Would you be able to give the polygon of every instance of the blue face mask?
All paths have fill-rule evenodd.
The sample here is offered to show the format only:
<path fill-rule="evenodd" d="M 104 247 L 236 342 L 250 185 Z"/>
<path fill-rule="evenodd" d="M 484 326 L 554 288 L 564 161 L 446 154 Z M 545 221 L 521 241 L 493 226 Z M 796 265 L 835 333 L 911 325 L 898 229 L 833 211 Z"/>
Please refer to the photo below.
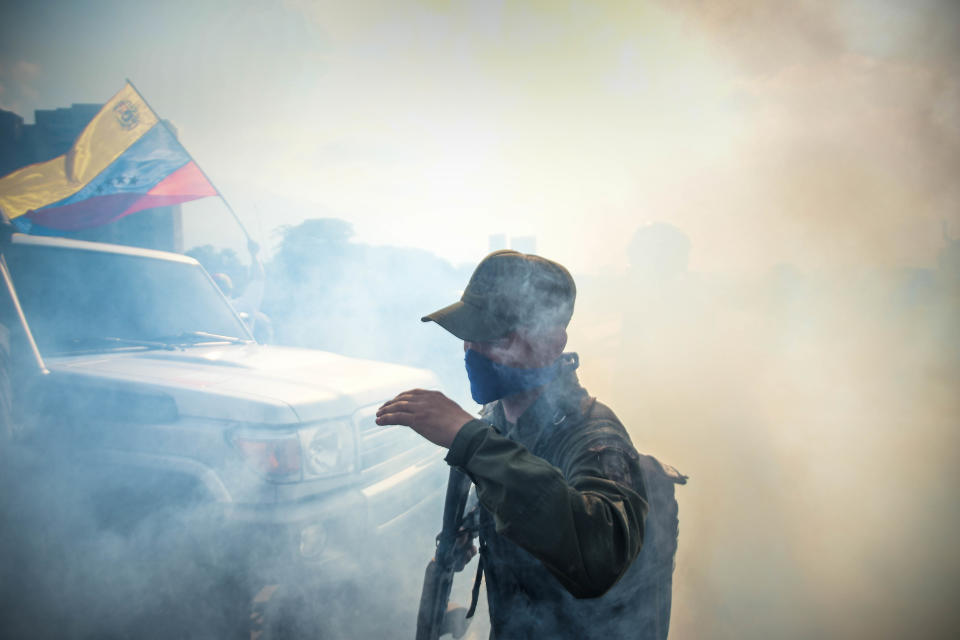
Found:
<path fill-rule="evenodd" d="M 512 367 L 496 363 L 471 349 L 465 351 L 465 364 L 471 388 L 471 395 L 477 404 L 485 404 L 504 397 L 541 386 L 555 378 L 559 371 L 560 359 L 545 367 L 528 369 Z"/>

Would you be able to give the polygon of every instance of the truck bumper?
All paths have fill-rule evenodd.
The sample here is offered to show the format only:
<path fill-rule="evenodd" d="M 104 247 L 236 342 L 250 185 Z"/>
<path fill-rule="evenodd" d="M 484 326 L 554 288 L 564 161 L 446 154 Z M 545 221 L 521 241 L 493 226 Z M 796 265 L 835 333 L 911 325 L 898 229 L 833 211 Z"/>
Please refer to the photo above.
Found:
<path fill-rule="evenodd" d="M 224 524 L 237 544 L 255 557 L 246 557 L 262 580 L 282 582 L 294 576 L 300 581 L 327 580 L 331 575 L 357 577 L 379 572 L 398 573 L 421 567 L 431 557 L 434 547 L 434 534 L 440 528 L 447 464 L 438 456 L 432 456 L 419 464 L 406 467 L 373 483 L 295 502 L 264 505 L 224 504 Z"/>

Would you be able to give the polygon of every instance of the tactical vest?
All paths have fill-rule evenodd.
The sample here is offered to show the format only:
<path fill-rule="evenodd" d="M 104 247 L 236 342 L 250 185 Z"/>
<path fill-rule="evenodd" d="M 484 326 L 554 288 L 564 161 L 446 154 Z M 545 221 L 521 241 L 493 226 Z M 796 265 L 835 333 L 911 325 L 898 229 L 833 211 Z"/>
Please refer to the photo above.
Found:
<path fill-rule="evenodd" d="M 678 536 L 678 508 L 674 493 L 675 484 L 685 484 L 687 478 L 651 456 L 637 454 L 626 431 L 610 409 L 582 393 L 580 414 L 567 416 L 536 442 L 530 451 L 557 467 L 569 478 L 563 463 L 585 447 L 613 447 L 629 454 L 633 487 L 648 502 L 649 510 L 645 520 L 643 545 L 638 556 L 624 575 L 609 591 L 599 598 L 575 599 L 535 557 L 517 545 L 496 533 L 492 515 L 481 509 L 480 535 L 491 620 L 491 637 L 500 640 L 523 638 L 554 638 L 618 640 L 624 638 L 665 640 L 669 629 L 674 561 Z"/>

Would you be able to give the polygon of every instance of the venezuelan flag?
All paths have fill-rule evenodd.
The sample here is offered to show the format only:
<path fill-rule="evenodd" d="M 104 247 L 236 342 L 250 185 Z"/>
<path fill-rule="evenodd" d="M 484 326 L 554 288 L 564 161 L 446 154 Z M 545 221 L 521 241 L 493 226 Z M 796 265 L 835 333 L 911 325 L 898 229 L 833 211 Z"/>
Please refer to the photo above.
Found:
<path fill-rule="evenodd" d="M 11 220 L 23 216 L 32 222 L 53 229 L 76 230 L 105 224 L 143 209 L 173 205 L 203 197 L 219 195 L 168 128 L 149 107 L 133 86 L 128 84 L 107 102 L 82 132 L 67 155 L 19 169 L 0 179 L 0 207 Z"/>

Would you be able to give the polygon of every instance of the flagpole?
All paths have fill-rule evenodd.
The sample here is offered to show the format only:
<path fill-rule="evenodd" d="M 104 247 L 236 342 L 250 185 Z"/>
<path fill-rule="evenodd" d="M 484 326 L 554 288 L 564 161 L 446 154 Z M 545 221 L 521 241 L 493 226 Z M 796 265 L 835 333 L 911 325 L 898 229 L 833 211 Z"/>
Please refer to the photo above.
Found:
<path fill-rule="evenodd" d="M 247 239 L 249 248 L 249 243 L 254 242 L 246 228 L 225 197 L 216 185 L 212 181 L 192 155 L 179 141 L 177 137 L 167 124 L 145 98 L 143 95 L 129 79 L 125 80 L 137 94 L 144 103 L 157 118 L 159 123 L 166 128 L 169 133 L 173 136 L 177 143 L 194 164 L 206 180 L 214 189 L 221 200 L 235 220 Z M 255 255 L 252 255 L 253 259 L 257 259 Z"/>

